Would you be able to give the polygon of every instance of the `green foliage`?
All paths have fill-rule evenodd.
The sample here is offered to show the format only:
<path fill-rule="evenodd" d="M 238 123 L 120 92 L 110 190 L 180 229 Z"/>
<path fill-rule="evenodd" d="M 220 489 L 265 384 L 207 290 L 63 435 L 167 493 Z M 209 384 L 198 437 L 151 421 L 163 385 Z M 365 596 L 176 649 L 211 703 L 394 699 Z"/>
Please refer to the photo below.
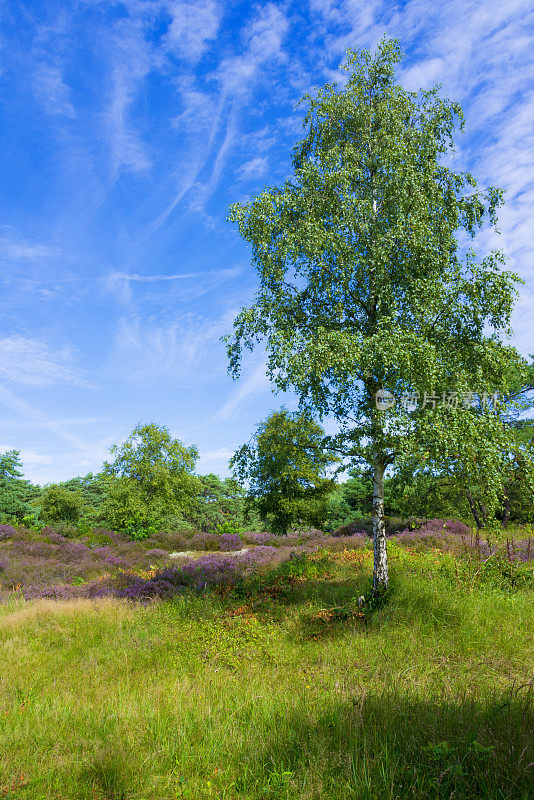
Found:
<path fill-rule="evenodd" d="M 347 501 L 344 495 L 343 486 L 338 485 L 333 490 L 328 500 L 327 521 L 327 530 L 333 530 L 343 525 L 348 524 L 353 521 L 354 517 L 352 508 Z"/>
<path fill-rule="evenodd" d="M 200 486 L 199 480 L 192 474 L 199 453 L 195 447 L 186 448 L 179 440 L 172 438 L 167 428 L 154 424 L 138 425 L 122 445 L 111 447 L 115 460 L 104 465 L 104 473 L 110 477 L 107 493 L 100 509 L 100 518 L 114 528 L 143 536 L 143 532 L 151 528 L 165 530 L 173 527 L 175 520 L 193 509 Z"/>
<path fill-rule="evenodd" d="M 22 467 L 19 450 L 10 450 L 0 455 L 0 519 L 15 519 L 22 521 L 24 517 L 32 514 L 31 500 L 35 497 L 39 490 L 28 481 L 23 478 Z"/>
<path fill-rule="evenodd" d="M 395 69 L 402 56 L 397 40 L 383 39 L 375 53 L 348 51 L 346 86 L 328 85 L 306 98 L 305 138 L 293 148 L 294 175 L 280 188 L 267 189 L 247 204 L 234 204 L 229 216 L 250 246 L 260 283 L 253 305 L 241 310 L 234 323 L 234 337 L 226 337 L 231 375 L 239 376 L 243 348 L 252 349 L 261 340 L 267 351 L 267 372 L 278 390 L 295 390 L 302 406 L 337 419 L 341 431 L 329 442 L 353 464 L 373 468 L 376 502 L 373 512 L 375 535 L 384 544 L 376 551 L 383 567 L 385 554 L 382 478 L 385 469 L 397 463 L 413 473 L 423 470 L 451 470 L 463 486 L 477 486 L 489 515 L 502 499 L 512 439 L 509 427 L 480 401 L 484 394 L 505 393 L 526 378 L 527 363 L 513 347 L 505 345 L 519 277 L 503 269 L 504 255 L 496 250 L 480 260 L 458 243 L 462 234 L 473 238 L 482 227 L 495 227 L 503 193 L 495 187 L 479 188 L 475 176 L 446 166 L 454 152 L 455 137 L 464 124 L 460 105 L 439 97 L 439 87 L 417 93 L 405 91 L 395 80 Z M 413 412 L 399 403 L 386 410 L 376 408 L 376 392 L 387 387 L 398 400 L 405 393 L 438 398 L 437 404 L 420 402 Z M 451 395 L 473 394 L 474 404 L 438 402 Z"/>
<path fill-rule="evenodd" d="M 34 501 L 39 510 L 39 521 L 46 523 L 77 523 L 80 519 L 83 512 L 84 502 L 83 493 L 79 490 L 68 490 L 63 486 L 56 484 L 49 484 L 42 491 L 39 497 Z"/>
<path fill-rule="evenodd" d="M 219 532 L 221 526 L 231 525 L 233 529 L 224 532 L 241 532 L 243 528 L 253 529 L 258 526 L 253 507 L 246 502 L 247 498 L 246 490 L 234 479 L 228 478 L 222 480 L 216 475 L 212 473 L 204 476 L 199 476 L 200 489 L 192 510 L 188 513 L 187 518 L 197 529 L 207 532 Z M 239 530 L 233 530 L 236 525 Z"/>
<path fill-rule="evenodd" d="M 77 491 L 81 492 L 84 502 L 83 519 L 88 522 L 94 522 L 98 520 L 101 507 L 107 495 L 112 478 L 109 474 L 101 473 L 95 475 L 89 473 L 84 476 L 79 476 L 60 483 L 60 486 L 69 491 Z"/>
<path fill-rule="evenodd" d="M 216 528 L 216 533 L 222 535 L 230 534 L 231 535 L 240 535 L 245 532 L 244 527 L 234 520 L 226 520 L 218 525 Z"/>
<path fill-rule="evenodd" d="M 262 517 L 269 520 L 273 532 L 286 533 L 290 526 L 298 522 L 308 523 L 317 526 L 323 523 L 328 514 L 328 497 L 334 487 L 334 481 L 323 476 L 327 468 L 336 462 L 336 458 L 324 451 L 324 431 L 307 412 L 292 414 L 283 409 L 273 413 L 259 425 L 251 441 L 240 448 L 231 459 L 230 464 L 239 480 L 248 482 L 250 496 L 256 500 L 257 507 Z"/>

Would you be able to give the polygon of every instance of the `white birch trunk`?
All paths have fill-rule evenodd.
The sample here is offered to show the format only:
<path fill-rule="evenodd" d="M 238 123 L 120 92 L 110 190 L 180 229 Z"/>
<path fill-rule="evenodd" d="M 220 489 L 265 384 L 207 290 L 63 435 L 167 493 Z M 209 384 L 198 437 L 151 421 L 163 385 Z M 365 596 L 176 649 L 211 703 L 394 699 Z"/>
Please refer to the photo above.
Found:
<path fill-rule="evenodd" d="M 388 569 L 386 539 L 384 512 L 384 465 L 377 463 L 374 468 L 373 481 L 373 500 L 372 517 L 374 548 L 373 593 L 375 595 L 387 589 L 388 585 Z"/>

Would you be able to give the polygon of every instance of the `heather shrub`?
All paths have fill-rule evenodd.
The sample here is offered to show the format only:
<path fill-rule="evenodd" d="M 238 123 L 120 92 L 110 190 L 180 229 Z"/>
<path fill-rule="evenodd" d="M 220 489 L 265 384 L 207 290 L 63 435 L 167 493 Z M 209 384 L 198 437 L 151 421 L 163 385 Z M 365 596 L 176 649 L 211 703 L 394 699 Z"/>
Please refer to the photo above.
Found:
<path fill-rule="evenodd" d="M 528 563 L 534 560 L 534 540 L 529 537 L 528 539 L 524 540 L 507 539 L 505 548 L 508 560 L 512 562 L 519 562 Z"/>
<path fill-rule="evenodd" d="M 319 538 L 321 539 L 329 535 L 316 528 L 307 528 L 295 527 L 289 531 L 285 537 L 280 536 L 279 539 L 282 540 L 285 538 L 291 542 L 295 541 L 300 543 Z"/>
<path fill-rule="evenodd" d="M 471 531 L 467 525 L 456 519 L 450 519 L 444 520 L 438 519 L 434 519 L 426 522 L 421 528 L 421 530 L 429 532 L 434 531 L 439 531 L 444 530 L 453 535 L 461 537 L 470 535 Z"/>
<path fill-rule="evenodd" d="M 220 537 L 216 534 L 204 532 L 199 532 L 192 537 L 189 543 L 190 549 L 195 550 L 220 550 Z"/>
<path fill-rule="evenodd" d="M 219 537 L 219 549 L 222 551 L 236 551 L 242 549 L 243 542 L 240 535 L 236 533 L 222 533 Z"/>
<path fill-rule="evenodd" d="M 100 528 L 93 529 L 84 537 L 87 543 L 91 545 L 118 545 L 122 543 L 131 541 L 127 537 L 117 532 Z"/>
<path fill-rule="evenodd" d="M 243 533 L 243 540 L 246 544 L 255 545 L 270 545 L 272 541 L 275 537 L 271 534 L 266 532 L 246 531 L 248 532 Z"/>
<path fill-rule="evenodd" d="M 159 532 L 151 537 L 146 541 L 152 544 L 160 545 L 169 549 L 170 550 L 181 551 L 191 549 L 191 540 L 192 536 L 190 532 L 181 530 L 182 531 Z"/>
<path fill-rule="evenodd" d="M 148 579 L 132 573 L 123 573 L 110 582 L 111 590 L 116 597 L 128 599 L 134 601 L 144 601 L 156 599 L 170 599 L 174 596 L 189 591 L 200 592 L 209 589 L 229 588 L 236 583 L 240 575 L 238 567 L 232 560 L 217 556 L 207 556 L 195 562 L 190 562 L 176 566 L 163 567 L 155 571 Z"/>
<path fill-rule="evenodd" d="M 49 542 L 55 544 L 66 544 L 68 540 L 61 534 L 54 531 L 43 535 Z"/>
<path fill-rule="evenodd" d="M 355 533 L 365 531 L 366 534 L 371 535 L 372 533 L 372 525 L 370 522 L 361 520 L 355 520 L 353 522 L 343 525 L 332 532 L 332 537 L 344 537 L 351 536 Z"/>
<path fill-rule="evenodd" d="M 469 527 L 460 521 L 452 519 L 447 520 L 439 519 L 428 520 L 422 527 L 414 529 L 406 529 L 397 534 L 395 538 L 397 542 L 418 549 L 425 549 L 430 547 L 448 550 L 457 549 L 464 546 L 470 533 Z"/>
<path fill-rule="evenodd" d="M 150 550 L 146 551 L 145 556 L 151 558 L 162 558 L 168 556 L 168 555 L 167 551 L 160 549 L 155 548 Z"/>
<path fill-rule="evenodd" d="M 354 550 L 363 548 L 369 545 L 369 537 L 366 531 L 360 531 L 347 536 L 342 536 L 330 537 L 327 544 L 328 550 L 333 551 Z"/>
<path fill-rule="evenodd" d="M 0 541 L 12 538 L 17 534 L 16 529 L 12 525 L 6 524 L 0 524 Z"/>

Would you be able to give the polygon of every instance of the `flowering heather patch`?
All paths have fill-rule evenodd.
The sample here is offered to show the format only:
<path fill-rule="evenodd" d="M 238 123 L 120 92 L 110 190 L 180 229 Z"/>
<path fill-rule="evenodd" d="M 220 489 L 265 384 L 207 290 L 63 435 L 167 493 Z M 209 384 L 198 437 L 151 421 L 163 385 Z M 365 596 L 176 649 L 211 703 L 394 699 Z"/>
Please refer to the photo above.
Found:
<path fill-rule="evenodd" d="M 91 580 L 103 572 L 114 574 L 119 570 L 144 568 L 155 557 L 147 554 L 143 545 L 120 538 L 116 539 L 114 545 L 89 546 L 86 541 L 68 539 L 49 528 L 44 536 L 41 534 L 39 539 L 25 538 L 17 538 L 26 532 L 18 530 L 16 541 L 6 540 L 1 543 L 0 557 L 5 561 L 5 567 L 2 572 L 0 589 L 11 590 L 19 585 L 24 592 L 27 588 L 32 597 L 43 596 L 56 596 L 48 591 L 56 591 L 55 584 L 80 583 Z M 57 589 L 57 596 L 65 597 L 63 589 Z M 157 552 L 167 555 L 166 550 Z"/>
<path fill-rule="evenodd" d="M 241 574 L 234 560 L 218 556 L 210 555 L 193 562 L 182 564 L 178 567 L 173 566 L 165 567 L 155 571 L 152 576 L 145 578 L 133 573 L 124 573 L 114 580 L 111 587 L 114 595 L 119 598 L 124 598 L 136 601 L 159 598 L 168 599 L 178 594 L 182 594 L 188 590 L 199 592 L 208 589 L 218 589 L 234 586 Z"/>
<path fill-rule="evenodd" d="M 415 529 L 405 529 L 396 535 L 395 539 L 398 543 L 418 547 L 435 547 L 440 549 L 451 550 L 456 549 L 465 544 L 466 540 L 470 533 L 468 526 L 458 520 L 450 519 L 446 520 L 438 519 L 434 519 Z"/>
<path fill-rule="evenodd" d="M 194 550 L 210 551 L 219 549 L 220 538 L 219 535 L 207 532 L 199 532 L 192 537 L 189 543 L 189 549 Z"/>
<path fill-rule="evenodd" d="M 401 531 L 395 538 L 398 543 L 425 549 L 430 547 L 476 555 L 480 560 L 486 560 L 494 556 L 505 561 L 527 563 L 534 561 L 534 541 L 530 539 L 520 540 L 507 539 L 505 544 L 499 545 L 482 538 L 478 532 L 473 535 L 468 526 L 457 520 L 451 519 L 445 520 L 433 519 L 418 529 Z"/>
<path fill-rule="evenodd" d="M 166 557 L 169 555 L 167 551 L 161 549 L 155 548 L 150 550 L 149 550 L 144 554 L 149 558 L 161 558 Z"/>
<path fill-rule="evenodd" d="M 144 540 L 144 544 L 151 544 L 159 547 L 166 548 L 170 551 L 182 551 L 192 549 L 191 544 L 192 534 L 188 531 L 172 531 L 168 532 L 160 532 L 151 536 Z"/>
<path fill-rule="evenodd" d="M 530 537 L 526 540 L 512 540 L 507 539 L 506 546 L 506 553 L 509 561 L 527 563 L 534 561 L 534 541 Z"/>
<path fill-rule="evenodd" d="M 273 566 L 289 559 L 296 551 L 283 551 L 279 548 L 267 547 L 259 547 L 255 550 L 232 557 L 217 553 L 201 556 L 198 560 L 188 559 L 177 565 L 168 566 L 142 573 L 131 571 L 122 571 L 117 574 L 104 576 L 81 585 L 70 586 L 62 584 L 54 584 L 41 576 L 20 587 L 25 599 L 35 599 L 43 597 L 60 599 L 113 597 L 129 599 L 135 601 L 146 601 L 154 599 L 168 599 L 188 591 L 199 592 L 206 590 L 224 591 L 230 589 L 247 576 L 259 575 L 269 566 Z M 302 553 L 306 547 L 300 546 L 296 550 Z"/>
<path fill-rule="evenodd" d="M 16 535 L 16 529 L 12 525 L 6 524 L 0 524 L 0 540 L 4 540 L 12 538 Z"/>
<path fill-rule="evenodd" d="M 67 543 L 69 540 L 61 534 L 54 532 L 50 532 L 52 533 L 48 533 L 47 538 L 49 542 L 62 545 Z"/>
<path fill-rule="evenodd" d="M 316 540 L 317 543 L 322 543 L 328 550 L 337 551 L 357 550 L 366 547 L 369 543 L 369 537 L 366 531 L 359 531 L 352 534 L 352 535 L 332 537 L 326 537 L 322 540 Z"/>
<path fill-rule="evenodd" d="M 271 534 L 266 532 L 258 532 L 251 531 L 243 533 L 243 540 L 246 544 L 255 545 L 270 545 L 273 538 L 277 538 Z"/>
<path fill-rule="evenodd" d="M 465 524 L 458 520 L 454 519 L 440 520 L 442 519 L 433 519 L 424 524 L 420 529 L 421 530 L 427 532 L 444 530 L 453 535 L 460 536 L 468 536 L 470 533 L 470 528 Z"/>
<path fill-rule="evenodd" d="M 235 533 L 224 533 L 219 536 L 219 549 L 222 551 L 236 551 L 242 549 L 243 542 L 240 535 Z"/>

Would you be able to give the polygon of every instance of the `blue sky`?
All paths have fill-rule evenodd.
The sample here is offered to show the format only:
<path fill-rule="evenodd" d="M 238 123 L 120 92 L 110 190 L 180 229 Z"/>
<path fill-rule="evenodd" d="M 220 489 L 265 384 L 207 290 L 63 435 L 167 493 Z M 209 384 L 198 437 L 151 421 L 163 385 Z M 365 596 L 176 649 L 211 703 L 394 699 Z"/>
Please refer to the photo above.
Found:
<path fill-rule="evenodd" d="M 99 470 L 111 444 L 122 441 L 140 420 L 164 424 L 187 445 L 196 444 L 200 452 L 199 471 L 227 474 L 228 457 L 250 436 L 256 423 L 284 400 L 271 394 L 260 352 L 247 359 L 240 382 L 231 381 L 220 336 L 230 331 L 234 315 L 254 296 L 255 280 L 248 250 L 227 218 L 228 207 L 284 180 L 290 170 L 290 148 L 303 133 L 296 101 L 313 87 L 342 78 L 339 70 L 346 48 L 373 48 L 384 34 L 398 37 L 407 55 L 398 77 L 411 90 L 441 82 L 444 93 L 462 104 L 467 120 L 466 132 L 458 141 L 455 168 L 470 168 L 483 184 L 495 184 L 507 190 L 498 239 L 489 234 L 480 239 L 480 253 L 496 245 L 506 250 L 511 267 L 526 280 L 514 318 L 515 343 L 524 355 L 534 351 L 533 231 L 534 121 L 533 7 L 522 0 L 471 0 L 387 2 L 355 0 L 262 3 L 156 0 L 37 2 L 4 1 L 0 6 L 0 317 L 0 450 L 21 449 L 26 475 L 41 483 Z"/>

